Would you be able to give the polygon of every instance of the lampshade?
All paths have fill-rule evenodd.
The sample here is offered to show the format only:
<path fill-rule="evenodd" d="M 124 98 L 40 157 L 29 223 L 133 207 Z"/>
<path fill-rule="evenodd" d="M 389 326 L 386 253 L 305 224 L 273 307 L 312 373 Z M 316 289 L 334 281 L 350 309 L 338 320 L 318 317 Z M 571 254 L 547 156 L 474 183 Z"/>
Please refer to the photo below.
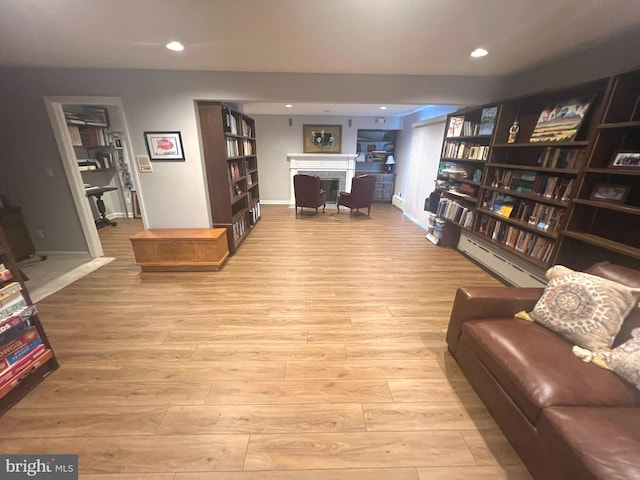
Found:
<path fill-rule="evenodd" d="M 394 165 L 396 163 L 394 158 L 393 155 L 389 155 L 386 160 L 385 164 L 388 165 Z"/>

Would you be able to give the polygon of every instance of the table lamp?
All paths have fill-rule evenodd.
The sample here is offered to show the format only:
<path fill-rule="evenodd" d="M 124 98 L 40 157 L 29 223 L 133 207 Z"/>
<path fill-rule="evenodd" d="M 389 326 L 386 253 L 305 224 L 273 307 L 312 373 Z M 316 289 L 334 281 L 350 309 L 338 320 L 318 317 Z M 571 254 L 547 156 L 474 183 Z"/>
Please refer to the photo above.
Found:
<path fill-rule="evenodd" d="M 386 172 L 388 173 L 392 173 L 393 167 L 393 166 L 396 163 L 394 158 L 393 155 L 389 155 L 386 160 L 385 164 L 387 165 L 387 169 Z"/>

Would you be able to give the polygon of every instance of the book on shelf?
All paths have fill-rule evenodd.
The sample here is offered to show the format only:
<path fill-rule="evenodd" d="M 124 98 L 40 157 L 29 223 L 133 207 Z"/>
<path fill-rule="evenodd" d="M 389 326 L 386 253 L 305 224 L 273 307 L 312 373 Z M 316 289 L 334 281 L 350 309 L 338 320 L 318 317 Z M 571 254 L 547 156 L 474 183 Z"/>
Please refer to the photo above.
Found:
<path fill-rule="evenodd" d="M 449 137 L 457 137 L 461 136 L 463 126 L 464 122 L 464 116 L 452 116 L 450 118 L 446 136 Z"/>
<path fill-rule="evenodd" d="M 497 114 L 498 106 L 494 107 L 482 108 L 481 117 L 478 135 L 492 135 Z"/>
<path fill-rule="evenodd" d="M 3 320 L 16 314 L 22 310 L 27 307 L 27 303 L 21 292 L 13 298 L 11 302 L 7 304 L 0 307 L 0 320 Z"/>
<path fill-rule="evenodd" d="M 34 350 L 38 345 L 42 344 L 42 340 L 35 326 L 30 326 L 11 339 L 0 345 L 0 371 L 4 370 L 17 362 L 20 358 Z"/>
<path fill-rule="evenodd" d="M 47 350 L 45 345 L 41 343 L 32 350 L 20 358 L 17 362 L 3 370 L 0 370 L 0 387 L 3 387 L 17 378 L 38 359 L 43 356 L 43 355 Z"/>
<path fill-rule="evenodd" d="M 32 317 L 36 312 L 36 306 L 30 306 L 15 314 L 0 321 L 0 345 L 4 343 L 17 335 L 19 331 L 30 325 L 30 321 Z"/>
<path fill-rule="evenodd" d="M 531 142 L 546 142 L 573 141 L 588 110 L 591 100 L 574 98 L 548 105 L 542 110 L 529 140 Z"/>
<path fill-rule="evenodd" d="M 17 282 L 12 282 L 0 288 L 0 302 L 5 301 L 9 297 L 22 290 L 21 285 Z"/>

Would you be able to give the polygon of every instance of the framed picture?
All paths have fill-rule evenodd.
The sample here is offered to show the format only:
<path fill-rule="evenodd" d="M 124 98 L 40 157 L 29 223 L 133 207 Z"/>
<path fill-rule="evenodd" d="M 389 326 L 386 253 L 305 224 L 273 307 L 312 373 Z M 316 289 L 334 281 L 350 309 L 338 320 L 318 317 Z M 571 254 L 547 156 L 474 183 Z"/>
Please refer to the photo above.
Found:
<path fill-rule="evenodd" d="M 546 106 L 540 114 L 529 141 L 532 142 L 553 142 L 570 141 L 574 140 L 579 128 L 582 123 L 590 105 L 591 101 L 582 99 L 570 99 L 559 102 Z"/>
<path fill-rule="evenodd" d="M 341 153 L 341 147 L 342 125 L 303 125 L 303 153 Z"/>
<path fill-rule="evenodd" d="M 622 204 L 626 199 L 630 191 L 630 187 L 624 185 L 598 183 L 594 188 L 589 198 L 593 200 L 605 202 L 618 203 Z"/>
<path fill-rule="evenodd" d="M 640 152 L 635 151 L 617 151 L 608 167 L 619 168 L 640 168 Z"/>
<path fill-rule="evenodd" d="M 157 160 L 185 161 L 182 145 L 181 136 L 180 132 L 144 132 L 144 134 L 147 150 L 152 161 Z"/>

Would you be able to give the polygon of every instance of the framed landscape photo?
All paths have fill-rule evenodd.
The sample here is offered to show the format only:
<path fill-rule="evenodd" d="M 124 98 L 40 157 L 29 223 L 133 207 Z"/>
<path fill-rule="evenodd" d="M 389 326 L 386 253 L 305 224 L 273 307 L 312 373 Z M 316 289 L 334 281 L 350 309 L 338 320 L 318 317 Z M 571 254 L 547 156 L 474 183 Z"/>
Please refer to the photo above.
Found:
<path fill-rule="evenodd" d="M 621 168 L 640 169 L 640 152 L 636 151 L 617 151 L 609 165 L 609 167 L 614 168 Z"/>
<path fill-rule="evenodd" d="M 625 185 L 599 183 L 595 185 L 589 199 L 603 202 L 607 202 L 623 204 L 627 197 L 630 191 L 630 187 Z"/>
<path fill-rule="evenodd" d="M 591 100 L 577 99 L 575 98 L 547 105 L 540 114 L 529 141 L 532 142 L 556 142 L 573 141 L 587 113 Z"/>
<path fill-rule="evenodd" d="M 145 141 L 150 160 L 155 161 L 161 160 L 180 161 L 185 161 L 180 132 L 144 132 Z"/>
<path fill-rule="evenodd" d="M 303 153 L 341 153 L 341 147 L 342 125 L 303 125 Z"/>

